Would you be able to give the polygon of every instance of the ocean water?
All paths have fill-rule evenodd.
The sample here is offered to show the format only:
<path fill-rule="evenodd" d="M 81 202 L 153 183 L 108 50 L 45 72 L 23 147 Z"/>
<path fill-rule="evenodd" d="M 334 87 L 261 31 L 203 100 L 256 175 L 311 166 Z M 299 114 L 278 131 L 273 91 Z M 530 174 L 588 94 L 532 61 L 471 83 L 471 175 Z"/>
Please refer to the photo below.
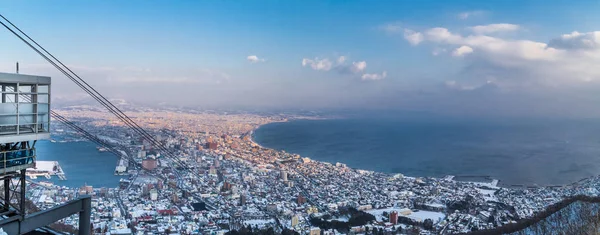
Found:
<path fill-rule="evenodd" d="M 58 142 L 42 141 L 36 142 L 37 160 L 44 161 L 58 161 L 66 175 L 67 180 L 60 180 L 54 176 L 49 180 L 44 177 L 38 177 L 36 181 L 51 181 L 56 185 L 72 187 L 80 187 L 86 184 L 96 188 L 105 187 L 118 187 L 121 176 L 115 176 L 114 172 L 117 162 L 117 158 L 114 154 L 107 152 L 101 152 L 97 150 L 94 143 L 85 141 L 77 142 L 66 142 L 62 143 Z"/>
<path fill-rule="evenodd" d="M 345 163 L 350 167 L 382 172 L 399 173 L 409 176 L 425 176 L 442 177 L 446 175 L 469 176 L 489 176 L 499 180 L 506 185 L 520 184 L 531 185 L 555 185 L 568 184 L 586 177 L 600 174 L 600 120 L 442 120 L 374 118 L 366 119 L 296 120 L 284 123 L 271 123 L 258 128 L 253 135 L 254 140 L 262 146 L 299 154 L 313 159 L 332 163 L 339 162 Z"/>

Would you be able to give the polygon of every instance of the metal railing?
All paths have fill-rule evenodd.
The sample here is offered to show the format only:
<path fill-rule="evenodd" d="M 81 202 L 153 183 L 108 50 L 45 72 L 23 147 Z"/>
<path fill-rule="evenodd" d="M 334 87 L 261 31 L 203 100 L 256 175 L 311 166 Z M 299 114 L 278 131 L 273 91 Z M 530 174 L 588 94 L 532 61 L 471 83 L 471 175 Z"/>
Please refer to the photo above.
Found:
<path fill-rule="evenodd" d="M 0 135 L 16 135 L 21 134 L 40 133 L 49 132 L 49 123 L 45 122 L 46 123 L 27 123 L 16 125 L 18 124 L 6 124 L 0 125 Z"/>
<path fill-rule="evenodd" d="M 7 151 L 0 152 L 0 168 L 7 169 L 5 168 L 22 165 L 31 164 L 35 162 L 35 147 L 30 149 L 23 149 Z"/>

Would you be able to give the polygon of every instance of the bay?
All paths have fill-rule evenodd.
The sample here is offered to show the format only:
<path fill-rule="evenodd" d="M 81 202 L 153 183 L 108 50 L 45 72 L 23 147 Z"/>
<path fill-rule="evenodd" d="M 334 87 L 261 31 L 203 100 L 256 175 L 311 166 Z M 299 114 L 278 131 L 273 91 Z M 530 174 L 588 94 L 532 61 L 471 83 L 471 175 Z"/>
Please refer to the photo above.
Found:
<path fill-rule="evenodd" d="M 98 151 L 95 144 L 87 141 L 69 142 L 53 142 L 45 140 L 36 142 L 37 158 L 38 161 L 58 161 L 66 175 L 67 180 L 60 180 L 55 175 L 49 180 L 43 177 L 38 177 L 37 181 L 50 181 L 57 185 L 78 188 L 87 184 L 96 188 L 105 187 L 118 187 L 121 176 L 115 176 L 114 172 L 117 162 L 117 158 L 114 154 L 107 152 L 102 152 Z"/>
<path fill-rule="evenodd" d="M 529 185 L 559 185 L 572 183 L 586 177 L 600 174 L 600 120 L 447 120 L 375 118 L 358 118 L 356 119 L 298 120 L 281 123 L 272 123 L 259 127 L 253 134 L 254 141 L 265 147 L 300 154 L 301 156 L 332 163 L 340 162 L 345 163 L 350 167 L 389 173 L 400 173 L 410 176 L 423 176 L 442 177 L 446 175 L 471 176 L 489 176 L 499 180 L 506 185 L 520 184 Z"/>

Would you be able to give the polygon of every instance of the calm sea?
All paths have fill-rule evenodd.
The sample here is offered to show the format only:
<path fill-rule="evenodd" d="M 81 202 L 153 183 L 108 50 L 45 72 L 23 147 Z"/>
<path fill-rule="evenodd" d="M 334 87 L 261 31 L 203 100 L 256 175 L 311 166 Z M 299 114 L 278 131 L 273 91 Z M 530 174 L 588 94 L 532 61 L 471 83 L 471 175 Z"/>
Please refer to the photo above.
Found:
<path fill-rule="evenodd" d="M 551 185 L 571 183 L 586 177 L 600 174 L 600 120 L 513 120 L 489 121 L 427 120 L 391 119 L 382 119 L 297 120 L 284 123 L 274 123 L 262 126 L 254 132 L 254 140 L 263 146 L 298 154 L 317 160 L 334 163 L 339 162 L 345 163 L 350 167 L 392 173 L 402 173 L 409 176 L 428 176 L 441 177 L 445 175 L 470 176 L 489 176 L 501 180 L 503 184 Z"/>
<path fill-rule="evenodd" d="M 37 155 L 37 160 L 44 161 L 58 161 L 66 175 L 67 180 L 59 180 L 56 176 L 49 180 L 43 177 L 38 177 L 37 181 L 51 181 L 56 185 L 72 187 L 80 187 L 86 184 L 95 187 L 118 187 L 120 176 L 115 176 L 114 172 L 117 162 L 117 158 L 114 154 L 107 152 L 99 152 L 94 143 L 84 141 L 82 142 L 67 142 L 63 143 L 46 141 L 40 141 L 36 143 Z"/>

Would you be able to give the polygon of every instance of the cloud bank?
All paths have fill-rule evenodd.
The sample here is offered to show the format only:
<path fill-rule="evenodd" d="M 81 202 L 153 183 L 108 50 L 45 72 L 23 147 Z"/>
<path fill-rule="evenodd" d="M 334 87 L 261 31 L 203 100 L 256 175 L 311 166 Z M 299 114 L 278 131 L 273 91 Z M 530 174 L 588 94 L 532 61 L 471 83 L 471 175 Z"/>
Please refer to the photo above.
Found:
<path fill-rule="evenodd" d="M 350 75 L 357 76 L 361 78 L 361 80 L 381 80 L 387 76 L 387 72 L 384 71 L 382 74 L 371 74 L 365 73 L 367 66 L 367 61 L 355 61 L 350 63 L 346 63 L 347 59 L 345 56 L 340 56 L 334 60 L 337 64 L 333 64 L 330 59 L 326 58 L 322 59 L 316 58 L 312 59 L 304 58 L 302 61 L 302 67 L 309 67 L 314 70 L 323 71 L 327 71 L 332 70 L 336 71 L 340 74 L 345 75 Z"/>
<path fill-rule="evenodd" d="M 570 84 L 578 82 L 600 81 L 600 56 L 600 31 L 588 32 L 583 33 L 575 32 L 558 36 L 546 42 L 523 39 L 515 39 L 491 35 L 498 32 L 519 30 L 520 26 L 507 24 L 492 24 L 471 27 L 471 34 L 461 34 L 442 27 L 435 27 L 420 31 L 405 29 L 409 33 L 404 35 L 405 39 L 410 45 L 417 46 L 426 43 L 437 48 L 453 48 L 452 56 L 466 59 L 466 66 L 463 71 L 465 76 L 479 81 L 480 84 L 486 83 L 491 77 L 501 86 L 524 86 L 533 84 L 551 86 Z M 415 40 L 416 35 L 420 35 L 419 40 Z"/>

